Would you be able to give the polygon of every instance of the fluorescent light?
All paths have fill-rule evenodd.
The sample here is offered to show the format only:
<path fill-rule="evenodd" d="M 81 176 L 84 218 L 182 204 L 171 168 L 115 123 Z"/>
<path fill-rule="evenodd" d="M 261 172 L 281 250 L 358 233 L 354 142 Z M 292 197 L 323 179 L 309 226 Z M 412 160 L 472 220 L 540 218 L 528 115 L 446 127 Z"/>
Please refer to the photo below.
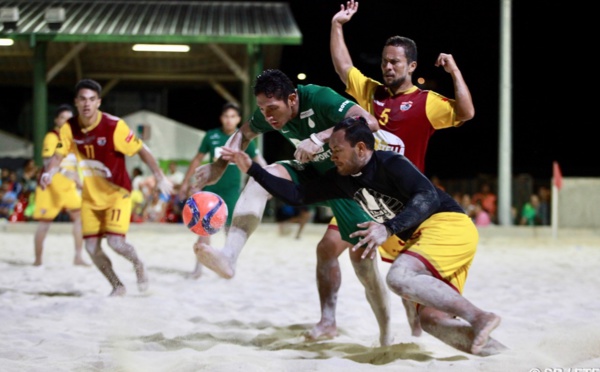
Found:
<path fill-rule="evenodd" d="M 159 44 L 135 44 L 132 49 L 135 51 L 150 52 L 189 52 L 190 48 L 188 45 L 181 45 Z"/>
<path fill-rule="evenodd" d="M 1 38 L 0 39 L 0 46 L 10 46 L 14 44 L 14 40 L 13 39 Z"/>

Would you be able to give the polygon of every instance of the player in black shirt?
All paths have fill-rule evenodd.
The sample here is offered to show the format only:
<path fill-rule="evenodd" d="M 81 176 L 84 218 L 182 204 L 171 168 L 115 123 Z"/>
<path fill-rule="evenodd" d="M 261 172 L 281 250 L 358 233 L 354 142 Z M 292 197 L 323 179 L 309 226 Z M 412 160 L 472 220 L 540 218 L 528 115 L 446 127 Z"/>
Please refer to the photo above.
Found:
<path fill-rule="evenodd" d="M 479 309 L 461 295 L 478 242 L 478 233 L 476 227 L 451 196 L 436 187 L 405 157 L 396 153 L 384 151 L 374 151 L 374 138 L 363 118 L 349 117 L 336 125 L 329 142 L 335 167 L 326 172 L 318 181 L 300 184 L 271 175 L 242 152 L 226 148 L 223 153 L 224 159 L 234 162 L 273 195 L 292 205 L 304 205 L 337 198 L 354 199 L 374 220 L 361 223 L 351 237 L 359 237 L 360 241 L 352 247 L 353 252 L 363 248 L 362 258 L 376 258 L 376 248 L 381 246 L 382 259 L 393 262 L 387 276 L 387 283 L 392 291 L 407 300 L 414 302 L 415 306 L 407 312 L 413 335 L 418 336 L 423 329 L 444 342 L 460 350 L 477 355 L 489 355 L 499 353 L 505 346 L 488 336 L 500 324 L 501 318 L 496 314 Z"/>

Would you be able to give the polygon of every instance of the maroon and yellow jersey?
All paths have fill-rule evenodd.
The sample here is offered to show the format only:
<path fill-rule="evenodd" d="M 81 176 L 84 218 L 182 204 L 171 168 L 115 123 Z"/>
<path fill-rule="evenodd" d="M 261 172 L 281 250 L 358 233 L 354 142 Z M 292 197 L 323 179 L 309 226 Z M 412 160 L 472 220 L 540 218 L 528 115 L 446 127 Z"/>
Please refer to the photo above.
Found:
<path fill-rule="evenodd" d="M 415 86 L 401 93 L 394 95 L 382 84 L 363 75 L 357 68 L 353 67 L 349 72 L 346 92 L 353 96 L 362 107 L 377 118 L 381 129 L 396 136 L 392 141 L 389 136 L 376 134 L 377 149 L 394 151 L 404 155 L 423 172 L 425 167 L 425 157 L 429 139 L 437 129 L 459 126 L 463 123 L 456 120 L 455 100 L 447 98 L 435 92 L 427 90 L 422 90 Z"/>
<path fill-rule="evenodd" d="M 75 116 L 62 126 L 60 132 L 61 145 L 57 148 L 56 152 L 64 156 L 69 152 L 75 153 L 83 176 L 83 183 L 82 198 L 84 202 L 90 202 L 93 209 L 105 209 L 114 204 L 117 199 L 121 199 L 128 196 L 131 189 L 131 182 L 125 164 L 125 155 L 130 156 L 134 155 L 142 148 L 143 143 L 130 129 L 122 119 L 100 111 L 97 122 L 85 129 L 81 128 L 77 116 Z"/>

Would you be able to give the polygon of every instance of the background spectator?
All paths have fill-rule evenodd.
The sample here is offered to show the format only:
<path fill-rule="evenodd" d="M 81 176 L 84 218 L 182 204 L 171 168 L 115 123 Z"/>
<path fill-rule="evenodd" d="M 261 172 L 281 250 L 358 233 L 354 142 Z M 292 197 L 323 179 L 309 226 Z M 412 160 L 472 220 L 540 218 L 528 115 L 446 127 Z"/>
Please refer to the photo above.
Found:
<path fill-rule="evenodd" d="M 486 182 L 481 185 L 479 192 L 472 196 L 472 200 L 473 204 L 477 205 L 480 201 L 482 207 L 488 214 L 491 221 L 494 222 L 496 221 L 496 210 L 497 206 L 496 202 L 497 198 L 495 194 L 492 191 L 489 183 Z"/>
<path fill-rule="evenodd" d="M 529 202 L 524 204 L 521 212 L 521 216 L 520 225 L 527 225 L 532 226 L 541 224 L 541 220 L 539 217 L 539 212 L 540 200 L 538 194 L 531 194 Z"/>

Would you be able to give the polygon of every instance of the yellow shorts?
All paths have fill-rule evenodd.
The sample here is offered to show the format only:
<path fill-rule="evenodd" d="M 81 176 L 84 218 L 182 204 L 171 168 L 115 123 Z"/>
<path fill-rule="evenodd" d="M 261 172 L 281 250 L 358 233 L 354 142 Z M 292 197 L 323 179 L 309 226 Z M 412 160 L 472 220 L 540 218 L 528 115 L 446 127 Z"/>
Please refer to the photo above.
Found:
<path fill-rule="evenodd" d="M 51 184 L 43 190 L 38 186 L 35 191 L 35 207 L 32 219 L 44 221 L 53 221 L 59 213 L 64 209 L 69 210 L 76 210 L 81 208 L 82 200 L 74 181 L 57 172 L 53 177 Z"/>
<path fill-rule="evenodd" d="M 128 231 L 130 224 L 132 206 L 131 197 L 117 198 L 111 207 L 101 210 L 93 209 L 91 203 L 84 201 L 82 204 L 81 214 L 83 238 L 92 237 L 96 236 L 101 238 L 104 234 L 125 235 Z"/>
<path fill-rule="evenodd" d="M 387 262 L 393 262 L 396 257 L 401 254 L 408 254 L 420 260 L 429 270 L 433 276 L 443 281 L 460 293 L 462 293 L 469 269 L 476 251 L 479 237 L 477 229 L 469 217 L 465 214 L 448 212 L 435 214 L 421 224 L 410 239 L 405 242 L 397 237 L 390 237 L 379 249 L 382 259 Z"/>

